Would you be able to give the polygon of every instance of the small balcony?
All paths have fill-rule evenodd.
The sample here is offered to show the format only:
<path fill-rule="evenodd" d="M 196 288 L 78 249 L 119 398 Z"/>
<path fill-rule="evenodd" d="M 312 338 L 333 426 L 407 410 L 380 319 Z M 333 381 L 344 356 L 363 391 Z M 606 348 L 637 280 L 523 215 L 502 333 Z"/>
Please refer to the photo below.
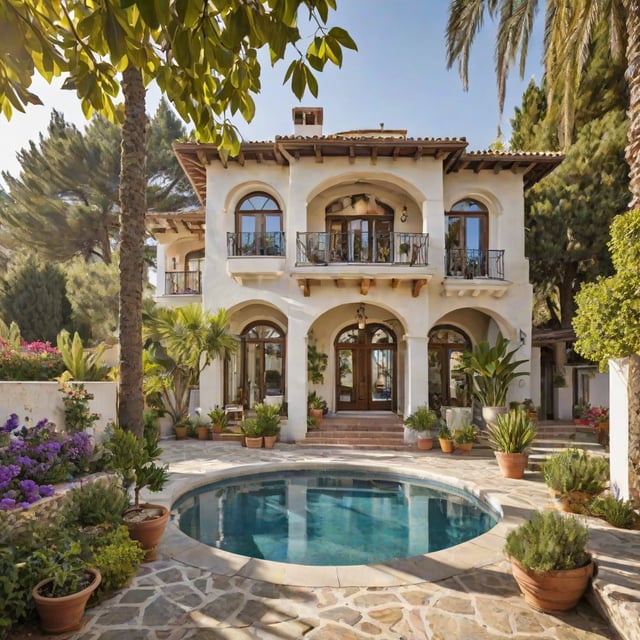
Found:
<path fill-rule="evenodd" d="M 227 233 L 227 273 L 241 285 L 245 280 L 260 278 L 277 278 L 284 274 L 285 266 L 285 232 L 277 232 L 249 232 Z"/>
<path fill-rule="evenodd" d="M 468 279 L 485 278 L 499 280 L 504 280 L 504 250 L 482 250 L 460 249 L 448 249 L 445 254 L 445 273 L 447 277 L 455 277 Z"/>
<path fill-rule="evenodd" d="M 455 248 L 445 251 L 445 279 L 443 283 L 444 292 L 446 296 L 463 296 L 467 295 L 475 297 L 483 293 L 499 299 L 505 294 L 511 283 L 505 279 L 504 260 L 504 250 L 482 250 L 460 249 Z"/>
<path fill-rule="evenodd" d="M 167 271 L 165 274 L 165 295 L 200 295 L 202 292 L 202 271 Z"/>
<path fill-rule="evenodd" d="M 428 266 L 429 234 L 393 232 L 382 234 L 374 234 L 352 231 L 343 233 L 337 232 L 306 232 L 297 234 L 297 243 L 296 266 L 319 265 L 329 266 L 334 265 L 402 265 L 414 267 Z"/>

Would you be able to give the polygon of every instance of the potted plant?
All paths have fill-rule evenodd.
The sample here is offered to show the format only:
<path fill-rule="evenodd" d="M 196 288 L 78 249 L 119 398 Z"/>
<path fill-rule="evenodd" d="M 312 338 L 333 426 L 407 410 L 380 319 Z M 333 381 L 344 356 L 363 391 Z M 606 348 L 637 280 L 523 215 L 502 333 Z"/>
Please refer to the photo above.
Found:
<path fill-rule="evenodd" d="M 407 242 L 401 242 L 399 245 L 399 253 L 403 261 L 405 261 L 408 259 L 408 255 L 410 250 L 410 244 Z"/>
<path fill-rule="evenodd" d="M 473 443 L 476 439 L 478 434 L 474 426 L 470 423 L 464 424 L 453 432 L 453 437 L 455 449 L 468 453 L 472 450 Z"/>
<path fill-rule="evenodd" d="M 218 406 L 216 406 L 213 410 L 208 413 L 208 415 L 211 420 L 212 427 L 213 433 L 217 434 L 222 432 L 227 425 L 228 421 L 227 415 L 225 409 Z"/>
<path fill-rule="evenodd" d="M 271 405 L 264 403 L 260 403 L 255 405 L 257 429 L 263 438 L 265 448 L 273 448 L 278 435 L 280 431 L 280 405 Z"/>
<path fill-rule="evenodd" d="M 155 463 L 162 451 L 158 445 L 159 433 L 154 423 L 145 418 L 144 436 L 140 441 L 132 432 L 123 429 L 117 425 L 112 425 L 104 444 L 106 450 L 112 455 L 106 466 L 119 476 L 124 490 L 128 495 L 133 487 L 134 502 L 124 511 L 123 518 L 132 538 L 139 541 L 146 553 L 145 562 L 153 560 L 157 557 L 156 549 L 164 532 L 169 516 L 169 511 L 165 506 L 140 502 L 140 493 L 144 489 L 154 492 L 161 491 L 168 479 L 168 466 Z"/>
<path fill-rule="evenodd" d="M 563 510 L 581 513 L 588 512 L 587 506 L 595 496 L 603 492 L 609 480 L 609 462 L 605 457 L 590 455 L 585 451 L 574 448 L 570 448 L 551 455 L 542 465 L 542 473 L 545 484 L 552 492 L 557 502 Z"/>
<path fill-rule="evenodd" d="M 586 590 L 594 571 L 594 563 L 590 553 L 585 549 L 588 538 L 588 529 L 574 517 L 563 515 L 553 511 L 534 512 L 530 520 L 508 534 L 504 550 L 511 562 L 512 573 L 527 603 L 535 609 L 549 613 L 558 613 L 570 610 L 575 607 Z"/>
<path fill-rule="evenodd" d="M 473 351 L 463 351 L 462 356 L 462 368 L 471 378 L 473 395 L 482 406 L 483 418 L 487 424 L 495 421 L 495 415 L 507 412 L 506 403 L 507 392 L 510 384 L 517 377 L 528 375 L 528 372 L 517 371 L 519 366 L 526 363 L 526 360 L 512 360 L 518 349 L 508 351 L 509 342 L 507 338 L 499 337 L 494 347 L 485 341 L 480 342 Z"/>
<path fill-rule="evenodd" d="M 425 405 L 419 407 L 411 414 L 405 418 L 404 425 L 417 433 L 417 443 L 418 449 L 426 450 L 430 450 L 433 446 L 432 428 L 438 424 L 439 418 L 435 411 L 431 410 Z"/>
<path fill-rule="evenodd" d="M 507 478 L 523 479 L 528 459 L 527 449 L 531 446 L 537 431 L 525 409 L 511 409 L 508 414 L 497 415 L 496 422 L 487 425 L 487 434 L 490 445 L 494 450 L 498 465 L 503 476 Z"/>
<path fill-rule="evenodd" d="M 240 428 L 245 438 L 245 443 L 247 448 L 261 448 L 263 445 L 263 437 L 256 418 L 247 418 L 241 423 Z"/>
<path fill-rule="evenodd" d="M 182 440 L 187 438 L 189 426 L 191 423 L 191 419 L 187 416 L 177 422 L 173 425 L 173 429 L 175 436 L 176 440 Z"/>
<path fill-rule="evenodd" d="M 453 444 L 454 446 L 453 436 L 445 421 L 441 421 L 441 424 L 438 435 L 439 443 L 441 449 L 443 453 L 453 453 Z"/>
<path fill-rule="evenodd" d="M 39 616 L 42 629 L 48 633 L 61 633 L 79 629 L 87 602 L 102 580 L 98 569 L 87 567 L 80 543 L 72 538 L 61 533 L 55 543 L 36 550 L 30 561 L 32 567 L 37 566 L 38 573 L 48 576 L 34 586 L 31 593 Z"/>
<path fill-rule="evenodd" d="M 201 416 L 200 409 L 196 409 L 196 415 L 193 420 L 198 440 L 206 440 L 210 439 L 211 430 L 211 426 L 205 417 Z"/>
<path fill-rule="evenodd" d="M 323 418 L 326 406 L 325 400 L 314 391 L 308 395 L 308 401 L 309 415 L 314 418 L 319 425 L 321 423 Z"/>

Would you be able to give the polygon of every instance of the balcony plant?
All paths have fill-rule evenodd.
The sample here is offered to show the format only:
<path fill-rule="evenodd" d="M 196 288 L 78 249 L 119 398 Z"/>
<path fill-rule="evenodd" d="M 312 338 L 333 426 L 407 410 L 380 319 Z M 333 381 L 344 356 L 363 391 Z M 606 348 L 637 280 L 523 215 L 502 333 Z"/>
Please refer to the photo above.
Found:
<path fill-rule="evenodd" d="M 123 517 L 132 538 L 139 541 L 146 553 L 145 562 L 153 560 L 157 555 L 156 548 L 161 539 L 169 517 L 169 510 L 161 505 L 140 502 L 140 495 L 143 488 L 153 492 L 161 491 L 168 479 L 168 466 L 158 464 L 157 460 L 163 451 L 158 447 L 159 439 L 159 432 L 154 422 L 146 417 L 142 441 L 138 439 L 131 431 L 125 430 L 115 424 L 110 426 L 104 445 L 111 456 L 107 464 L 108 468 L 117 474 L 124 490 L 129 496 L 133 489 L 133 501 L 125 511 Z"/>
<path fill-rule="evenodd" d="M 513 360 L 517 348 L 508 352 L 509 340 L 500 336 L 492 347 L 487 341 L 480 342 L 473 351 L 463 351 L 462 356 L 462 370 L 471 377 L 473 395 L 481 405 L 483 409 L 483 417 L 486 423 L 495 422 L 495 416 L 499 413 L 507 413 L 506 402 L 508 389 L 512 381 L 521 376 L 529 375 L 528 372 L 516 370 L 527 360 Z"/>
<path fill-rule="evenodd" d="M 405 418 L 404 425 L 409 429 L 413 431 L 417 434 L 417 445 L 418 449 L 429 450 L 433 448 L 433 442 L 432 429 L 438 425 L 439 421 L 439 417 L 436 412 L 428 408 L 426 404 L 419 407 L 411 414 Z"/>
<path fill-rule="evenodd" d="M 513 575 L 527 603 L 535 609 L 549 613 L 560 613 L 574 608 L 586 590 L 594 571 L 594 565 L 591 555 L 586 548 L 589 530 L 574 517 L 563 515 L 553 511 L 534 512 L 530 520 L 508 534 L 504 550 L 511 561 Z"/>
<path fill-rule="evenodd" d="M 536 435 L 536 429 L 525 409 L 518 408 L 510 410 L 508 414 L 497 415 L 496 422 L 487 425 L 487 434 L 490 446 L 494 449 L 495 455 L 501 472 L 504 477 L 514 479 L 522 479 L 527 465 L 528 457 L 527 450 L 531 445 Z"/>

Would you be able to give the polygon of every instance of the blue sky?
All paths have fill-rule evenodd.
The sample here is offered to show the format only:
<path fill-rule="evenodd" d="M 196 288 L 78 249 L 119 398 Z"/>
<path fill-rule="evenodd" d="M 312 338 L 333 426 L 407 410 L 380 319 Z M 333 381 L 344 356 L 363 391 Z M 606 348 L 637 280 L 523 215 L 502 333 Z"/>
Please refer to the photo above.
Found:
<path fill-rule="evenodd" d="M 281 63 L 273 69 L 267 64 L 263 65 L 262 92 L 256 99 L 257 113 L 251 124 L 236 120 L 244 140 L 271 140 L 277 135 L 292 134 L 291 108 L 299 104 L 324 107 L 324 133 L 363 128 L 378 128 L 382 122 L 386 128 L 407 129 L 409 137 L 466 137 L 472 150 L 486 149 L 496 138 L 498 111 L 493 57 L 495 29 L 490 22 L 486 22 L 472 50 L 470 69 L 470 90 L 464 93 L 456 68 L 447 72 L 445 61 L 445 36 L 448 0 L 337 0 L 339 10 L 331 17 L 332 23 L 346 28 L 358 44 L 359 52 L 345 51 L 342 69 L 328 67 L 319 77 L 319 94 L 316 100 L 308 95 L 299 103 L 282 80 L 287 65 Z M 82 128 L 86 123 L 73 93 L 55 89 L 36 79 L 35 87 L 45 105 L 28 109 L 26 114 L 16 114 L 9 123 L 0 115 L 0 139 L 2 143 L 0 169 L 17 175 L 20 169 L 14 154 L 47 127 L 52 108 L 60 109 L 69 121 Z M 520 80 L 516 69 L 509 79 L 502 127 L 507 141 L 510 133 L 509 119 L 531 77 L 539 83 L 541 76 L 542 16 L 539 16 L 530 47 L 524 81 Z M 150 89 L 148 95 L 148 111 L 153 112 L 159 100 L 158 91 Z M 301 32 L 307 38 L 313 35 L 311 27 Z"/>

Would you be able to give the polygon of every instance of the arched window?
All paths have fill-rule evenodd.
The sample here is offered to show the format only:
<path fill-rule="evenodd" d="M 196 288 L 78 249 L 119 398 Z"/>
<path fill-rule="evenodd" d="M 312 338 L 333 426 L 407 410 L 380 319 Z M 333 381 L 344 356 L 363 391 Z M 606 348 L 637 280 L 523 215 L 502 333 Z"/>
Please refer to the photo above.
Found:
<path fill-rule="evenodd" d="M 236 209 L 236 241 L 232 255 L 265 255 L 278 256 L 283 255 L 284 246 L 282 228 L 282 211 L 279 205 L 269 194 L 258 192 L 249 195 L 242 199 Z"/>
<path fill-rule="evenodd" d="M 361 193 L 342 197 L 331 202 L 325 209 L 327 233 L 329 233 L 331 262 L 392 262 L 394 257 L 391 253 L 394 210 L 374 195 Z"/>
<path fill-rule="evenodd" d="M 240 337 L 241 349 L 226 362 L 226 403 L 243 405 L 250 408 L 257 402 L 267 402 L 275 397 L 281 404 L 284 394 L 285 334 L 278 326 L 266 321 L 260 321 L 246 327 Z"/>
<path fill-rule="evenodd" d="M 446 214 L 446 236 L 445 240 L 447 276 L 455 276 L 471 278 L 487 276 L 488 270 L 488 210 L 483 204 L 472 199 L 465 199 L 457 202 Z"/>
<path fill-rule="evenodd" d="M 439 410 L 440 406 L 470 406 L 471 402 L 467 375 L 460 369 L 462 352 L 471 349 L 471 342 L 468 336 L 456 327 L 445 325 L 434 327 L 429 333 L 428 357 L 429 361 L 429 404 L 431 408 Z"/>

